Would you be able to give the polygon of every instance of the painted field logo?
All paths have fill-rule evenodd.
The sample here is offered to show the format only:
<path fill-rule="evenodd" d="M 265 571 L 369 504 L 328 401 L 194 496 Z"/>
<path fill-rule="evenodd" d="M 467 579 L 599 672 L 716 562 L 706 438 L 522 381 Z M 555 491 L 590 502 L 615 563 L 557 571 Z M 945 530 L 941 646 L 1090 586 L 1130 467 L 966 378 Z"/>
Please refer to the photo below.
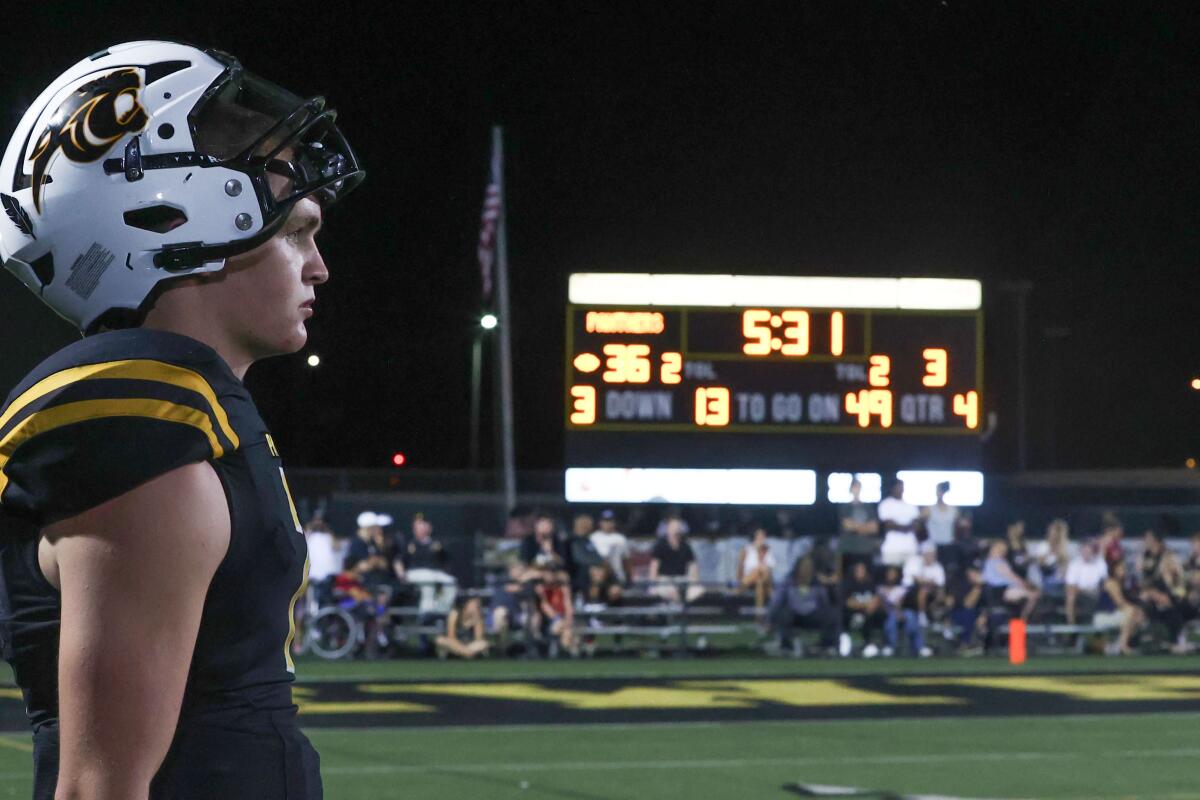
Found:
<path fill-rule="evenodd" d="M 91 163 L 103 157 L 124 134 L 144 130 L 150 117 L 140 102 L 141 74 L 137 68 L 128 67 L 115 70 L 81 85 L 60 104 L 37 140 L 29 159 L 33 163 L 32 180 L 34 206 L 38 213 L 42 213 L 41 193 L 49 166 L 55 154 L 60 150 L 70 160 L 79 163 Z"/>

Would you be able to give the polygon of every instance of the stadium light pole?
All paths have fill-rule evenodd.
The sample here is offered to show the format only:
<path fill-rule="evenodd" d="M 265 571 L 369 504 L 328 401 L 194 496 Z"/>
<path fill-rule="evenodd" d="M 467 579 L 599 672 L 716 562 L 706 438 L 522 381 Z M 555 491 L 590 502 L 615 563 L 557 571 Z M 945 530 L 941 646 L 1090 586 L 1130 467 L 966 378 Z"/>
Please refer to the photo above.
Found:
<path fill-rule="evenodd" d="M 497 317 L 490 312 L 482 316 L 477 327 L 474 331 L 472 349 L 472 365 L 470 437 L 470 465 L 472 470 L 479 470 L 480 456 L 480 441 L 479 436 L 480 424 L 482 367 L 482 343 L 486 332 L 494 329 L 498 323 Z"/>

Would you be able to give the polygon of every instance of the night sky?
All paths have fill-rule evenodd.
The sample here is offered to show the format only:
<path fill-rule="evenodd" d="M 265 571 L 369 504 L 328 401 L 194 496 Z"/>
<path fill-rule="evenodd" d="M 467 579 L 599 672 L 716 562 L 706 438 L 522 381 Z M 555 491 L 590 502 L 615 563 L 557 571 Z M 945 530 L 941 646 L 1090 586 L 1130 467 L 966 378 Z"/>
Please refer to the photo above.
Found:
<path fill-rule="evenodd" d="M 567 274 L 587 270 L 772 274 L 972 277 L 984 280 L 987 333 L 987 404 L 1000 415 L 986 466 L 1006 472 L 1016 466 L 1016 304 L 1005 284 L 1029 279 L 1030 467 L 1180 466 L 1199 451 L 1200 394 L 1187 386 L 1200 371 L 1200 333 L 1196 333 L 1200 240 L 1198 13 L 1190 3 L 742 2 L 730 3 L 427 3 L 288 5 L 270 16 L 256 4 L 178 3 L 95 9 L 6 12 L 0 126 L 5 142 L 27 104 L 57 74 L 80 58 L 122 40 L 172 38 L 225 48 L 256 72 L 303 94 L 325 93 L 369 172 L 366 184 L 329 213 L 321 243 L 333 280 L 320 290 L 307 351 L 255 366 L 247 380 L 292 466 L 386 467 L 393 451 L 403 450 L 414 468 L 467 466 L 470 340 L 481 308 L 476 248 L 491 123 L 504 124 L 516 387 L 517 459 L 523 469 L 562 465 L 563 324 Z M 1 374 L 11 381 L 68 336 L 14 279 L 0 275 L 0 310 L 10 326 Z M 323 358 L 316 371 L 304 364 L 311 351 Z"/>

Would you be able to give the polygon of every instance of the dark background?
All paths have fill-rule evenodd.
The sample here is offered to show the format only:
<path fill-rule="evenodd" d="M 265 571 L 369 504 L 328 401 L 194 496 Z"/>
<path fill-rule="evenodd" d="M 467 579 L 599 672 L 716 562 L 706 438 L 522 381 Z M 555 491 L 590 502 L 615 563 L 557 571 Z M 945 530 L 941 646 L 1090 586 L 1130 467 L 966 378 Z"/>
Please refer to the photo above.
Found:
<path fill-rule="evenodd" d="M 1189 3 L 749 2 L 730 3 L 428 3 L 284 5 L 185 3 L 131 6 L 64 3 L 53 9 L 8 9 L 0 61 L 0 136 L 5 140 L 36 93 L 74 61 L 116 42 L 173 37 L 231 51 L 250 69 L 302 93 L 325 93 L 369 171 L 367 183 L 330 214 L 321 242 L 333 279 L 320 291 L 307 352 L 255 366 L 247 379 L 292 466 L 383 466 L 401 449 L 414 467 L 462 467 L 468 460 L 469 350 L 481 300 L 475 251 L 491 123 L 506 125 L 508 224 L 512 284 L 518 466 L 544 469 L 562 464 L 562 348 L 567 274 L 578 270 L 975 277 L 985 281 L 988 404 L 1000 422 L 986 449 L 988 467 L 1004 471 L 1016 466 L 1016 305 L 1007 282 L 1029 279 L 1030 464 L 1043 467 L 1176 466 L 1200 451 L 1196 438 L 1200 396 L 1187 385 L 1200 370 L 1200 337 L 1192 331 L 1200 283 L 1197 267 L 1198 185 L 1197 13 Z M 4 390 L 40 357 L 69 337 L 15 280 L 0 276 Z M 323 358 L 316 371 L 303 363 L 309 351 Z"/>

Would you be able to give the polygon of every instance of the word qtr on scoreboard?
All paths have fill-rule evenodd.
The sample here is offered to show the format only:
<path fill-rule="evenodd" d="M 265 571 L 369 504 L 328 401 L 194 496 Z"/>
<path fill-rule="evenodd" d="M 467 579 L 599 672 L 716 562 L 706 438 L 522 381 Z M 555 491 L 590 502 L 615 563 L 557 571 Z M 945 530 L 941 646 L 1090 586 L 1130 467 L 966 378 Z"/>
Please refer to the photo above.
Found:
<path fill-rule="evenodd" d="M 566 425 L 569 431 L 769 433 L 773 434 L 868 433 L 978 436 L 983 415 L 982 318 L 980 284 L 969 280 L 842 278 L 788 278 L 761 276 L 572 274 L 566 333 Z"/>

